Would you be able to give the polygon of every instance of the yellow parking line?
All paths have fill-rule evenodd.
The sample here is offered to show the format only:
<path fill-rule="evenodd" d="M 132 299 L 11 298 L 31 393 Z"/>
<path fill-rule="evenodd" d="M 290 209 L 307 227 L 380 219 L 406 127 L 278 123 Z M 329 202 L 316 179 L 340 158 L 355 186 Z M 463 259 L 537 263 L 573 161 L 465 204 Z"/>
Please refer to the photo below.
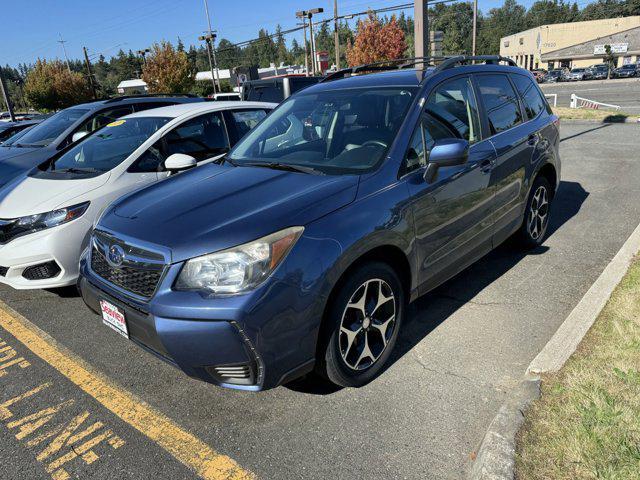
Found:
<path fill-rule="evenodd" d="M 208 480 L 227 479 L 239 480 L 254 479 L 254 475 L 241 467 L 230 457 L 218 453 L 198 438 L 183 429 L 170 419 L 131 393 L 125 390 L 87 364 L 0 300 L 0 326 L 12 335 L 36 355 L 50 365 L 113 413 L 157 444 L 185 465 L 193 469 L 201 477 Z"/>

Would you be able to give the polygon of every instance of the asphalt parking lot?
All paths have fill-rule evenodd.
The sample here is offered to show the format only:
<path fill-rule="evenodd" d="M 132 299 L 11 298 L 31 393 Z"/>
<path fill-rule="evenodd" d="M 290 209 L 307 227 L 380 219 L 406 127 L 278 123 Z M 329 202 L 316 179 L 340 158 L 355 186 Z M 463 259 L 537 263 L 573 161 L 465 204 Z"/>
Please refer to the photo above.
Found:
<path fill-rule="evenodd" d="M 0 312 L 0 472 L 10 479 L 119 478 L 197 478 L 195 469 L 205 478 L 291 478 L 320 479 L 401 478 L 458 479 L 464 476 L 488 425 L 510 389 L 517 384 L 531 362 L 640 221 L 640 139 L 637 125 L 564 124 L 562 128 L 562 183 L 554 204 L 549 237 L 541 248 L 525 255 L 506 244 L 413 305 L 392 364 L 377 380 L 360 389 L 328 390 L 303 382 L 256 394 L 225 390 L 192 380 L 104 327 L 98 317 L 87 310 L 73 291 L 16 291 L 0 287 L 0 299 L 42 331 Z"/>
<path fill-rule="evenodd" d="M 562 107 L 569 107 L 571 94 L 574 93 L 578 96 L 605 103 L 621 106 L 621 111 L 633 114 L 640 114 L 640 78 L 633 78 L 631 79 L 620 79 L 571 82 L 551 83 L 541 84 L 541 88 L 545 94 L 554 93 L 558 94 L 557 106 Z"/>

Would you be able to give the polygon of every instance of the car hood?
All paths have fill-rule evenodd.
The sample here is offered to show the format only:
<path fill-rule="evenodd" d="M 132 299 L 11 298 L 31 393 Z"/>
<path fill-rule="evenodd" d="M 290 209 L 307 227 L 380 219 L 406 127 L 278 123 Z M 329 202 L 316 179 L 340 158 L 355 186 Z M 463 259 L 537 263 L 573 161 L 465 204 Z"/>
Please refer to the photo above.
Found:
<path fill-rule="evenodd" d="M 7 219 L 47 212 L 59 208 L 73 205 L 78 201 L 78 197 L 82 196 L 104 185 L 109 178 L 109 174 L 104 174 L 99 176 L 74 180 L 66 180 L 46 179 L 23 176 L 0 188 L 0 218 Z"/>
<path fill-rule="evenodd" d="M 8 183 L 19 175 L 29 171 L 36 166 L 47 160 L 52 153 L 47 149 L 38 148 L 36 149 L 28 148 L 6 147 L 0 147 L 0 187 Z"/>
<path fill-rule="evenodd" d="M 97 227 L 156 246 L 161 249 L 170 251 L 172 263 L 245 243 L 291 226 L 303 226 L 353 201 L 357 192 L 359 176 L 322 176 L 257 167 L 234 167 L 209 164 L 150 186 L 120 199 L 104 214 Z"/>

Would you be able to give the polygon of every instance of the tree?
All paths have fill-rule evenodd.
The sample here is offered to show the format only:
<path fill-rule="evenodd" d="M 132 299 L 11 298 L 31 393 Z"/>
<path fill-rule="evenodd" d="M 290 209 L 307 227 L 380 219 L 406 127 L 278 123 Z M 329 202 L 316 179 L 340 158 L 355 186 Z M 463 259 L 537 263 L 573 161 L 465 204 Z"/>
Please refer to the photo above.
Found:
<path fill-rule="evenodd" d="M 142 79 L 147 83 L 149 92 L 154 93 L 188 93 L 193 84 L 194 80 L 186 53 L 177 51 L 170 42 L 163 41 L 161 44 L 156 43 L 152 46 L 151 52 L 147 57 L 147 62 L 143 69 Z"/>
<path fill-rule="evenodd" d="M 472 45 L 473 23 L 473 7 L 471 3 L 455 3 L 450 5 L 438 4 L 430 12 L 434 17 L 432 24 L 432 29 L 436 31 L 442 31 L 444 34 L 442 46 L 443 53 L 449 55 L 471 53 Z"/>
<path fill-rule="evenodd" d="M 395 15 L 384 27 L 374 13 L 370 12 L 367 19 L 358 23 L 357 32 L 353 46 L 347 50 L 347 58 L 349 65 L 354 66 L 355 65 L 402 58 L 407 47 L 404 37 L 404 33 L 397 23 Z"/>
<path fill-rule="evenodd" d="M 609 67 L 608 74 L 608 78 L 611 78 L 611 71 L 615 66 L 615 59 L 616 59 L 609 44 L 606 44 L 604 47 L 605 51 L 605 55 L 603 59 L 605 64 L 606 63 L 607 63 Z"/>
<path fill-rule="evenodd" d="M 34 67 L 27 75 L 24 86 L 24 97 L 35 108 L 45 110 L 59 110 L 80 103 L 88 101 L 91 97 L 91 93 L 85 80 L 82 75 L 76 72 L 69 72 L 65 64 L 57 60 L 49 62 L 39 59 Z"/>
<path fill-rule="evenodd" d="M 488 16 L 481 23 L 482 27 L 479 32 L 478 53 L 485 54 L 497 54 L 500 49 L 499 43 L 501 38 L 527 29 L 526 10 L 514 0 L 505 0 L 502 7 L 490 9 Z"/>

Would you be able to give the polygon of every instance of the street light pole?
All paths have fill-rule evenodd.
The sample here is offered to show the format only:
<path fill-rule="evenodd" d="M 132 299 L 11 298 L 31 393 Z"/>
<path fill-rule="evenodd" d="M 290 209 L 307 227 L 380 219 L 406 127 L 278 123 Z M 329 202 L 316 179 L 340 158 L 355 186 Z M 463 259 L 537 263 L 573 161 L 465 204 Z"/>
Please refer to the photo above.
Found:
<path fill-rule="evenodd" d="M 414 27 L 415 57 L 426 57 L 429 53 L 429 37 L 428 14 L 428 6 L 426 0 L 414 0 Z"/>
<path fill-rule="evenodd" d="M 67 68 L 69 72 L 70 74 L 71 72 L 71 70 L 69 61 L 65 45 L 66 41 L 64 41 L 61 34 L 59 34 L 60 38 L 58 41 L 62 46 L 65 59 Z"/>
<path fill-rule="evenodd" d="M 339 37 L 339 33 L 338 10 L 338 5 L 337 0 L 334 0 L 334 44 L 335 54 L 336 70 L 340 70 L 340 56 Z"/>
<path fill-rule="evenodd" d="M 308 53 L 307 36 L 306 23 L 306 19 L 304 16 L 302 19 L 302 23 L 304 39 L 304 53 L 305 75 L 309 77 L 309 70 Z"/>
<path fill-rule="evenodd" d="M 206 45 L 211 74 L 212 75 L 211 82 L 212 80 L 213 92 L 215 95 L 216 91 L 216 83 L 214 73 L 214 65 L 209 37 L 209 35 L 204 35 L 197 38 L 201 41 L 205 41 Z"/>
<path fill-rule="evenodd" d="M 0 68 L 0 89 L 2 93 L 9 115 L 11 121 L 14 122 L 16 121 L 13 109 L 7 90 L 3 73 L 2 68 Z"/>
<path fill-rule="evenodd" d="M 475 56 L 476 54 L 476 48 L 477 26 L 477 0 L 474 0 L 473 13 L 473 29 L 472 50 L 472 55 Z"/>
<path fill-rule="evenodd" d="M 207 0 L 204 0 L 204 3 L 207 21 L 208 27 L 208 36 L 209 38 L 207 42 L 209 46 L 209 57 L 213 83 L 214 87 L 214 94 L 216 87 L 216 80 L 217 78 L 218 88 L 220 87 L 220 83 L 218 73 L 216 56 L 213 50 L 212 40 L 215 38 L 211 28 L 211 23 Z M 215 73 L 213 72 L 215 67 Z"/>
<path fill-rule="evenodd" d="M 310 44 L 311 50 L 311 61 L 312 71 L 315 76 L 316 70 L 316 58 L 315 37 L 313 27 L 313 23 L 312 18 L 314 14 L 323 13 L 325 9 L 321 8 L 312 9 L 301 11 L 296 12 L 296 17 L 301 18 L 305 18 L 309 20 L 309 26 L 311 38 Z M 306 30 L 305 32 L 305 48 L 306 46 Z"/>

